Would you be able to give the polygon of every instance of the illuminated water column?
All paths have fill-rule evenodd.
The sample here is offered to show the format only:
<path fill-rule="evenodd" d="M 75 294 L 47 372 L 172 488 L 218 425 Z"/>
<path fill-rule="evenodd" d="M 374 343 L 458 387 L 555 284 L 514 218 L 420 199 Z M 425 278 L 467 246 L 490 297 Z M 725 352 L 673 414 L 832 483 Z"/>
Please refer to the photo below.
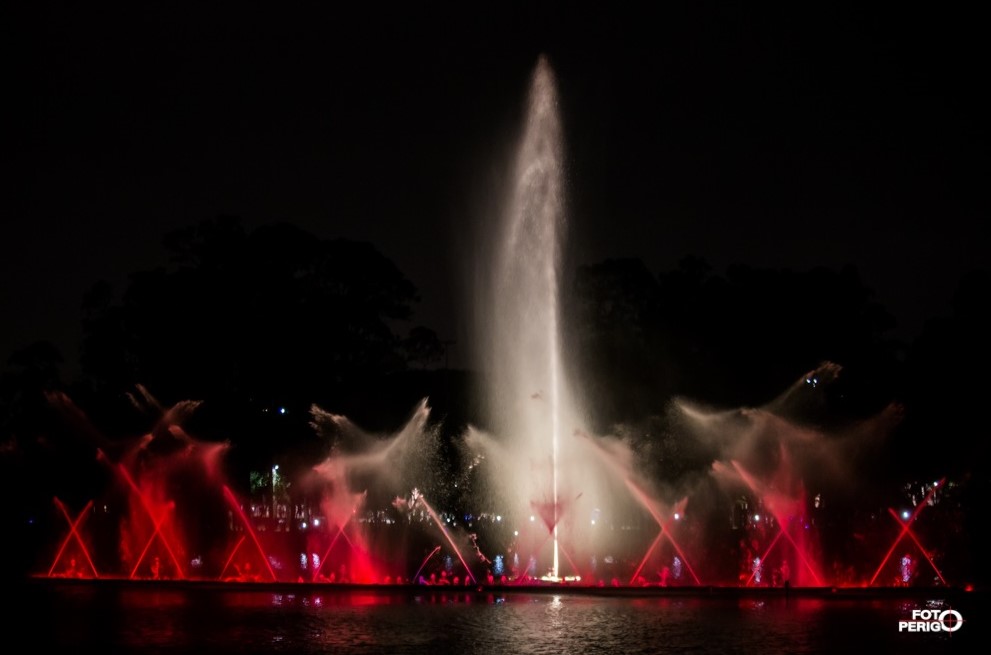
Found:
<path fill-rule="evenodd" d="M 547 61 L 541 57 L 533 73 L 524 128 L 517 155 L 510 194 L 499 228 L 494 268 L 485 274 L 491 275 L 491 305 L 486 312 L 490 348 L 489 365 L 492 372 L 490 399 L 494 413 L 503 422 L 500 426 L 525 465 L 517 473 L 515 493 L 527 496 L 518 500 L 551 508 L 553 515 L 543 517 L 553 535 L 552 577 L 558 576 L 559 471 L 561 416 L 568 404 L 561 366 L 559 280 L 564 223 L 562 134 L 554 75 Z"/>

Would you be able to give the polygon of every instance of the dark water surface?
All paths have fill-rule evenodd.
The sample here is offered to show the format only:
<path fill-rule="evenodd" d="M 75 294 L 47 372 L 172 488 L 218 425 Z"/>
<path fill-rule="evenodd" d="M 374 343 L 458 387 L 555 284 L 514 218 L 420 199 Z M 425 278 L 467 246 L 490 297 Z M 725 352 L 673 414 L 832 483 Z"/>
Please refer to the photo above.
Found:
<path fill-rule="evenodd" d="M 852 597 L 806 595 L 709 593 L 662 595 L 604 595 L 569 592 L 455 592 L 434 588 L 386 590 L 258 589 L 129 586 L 125 584 L 29 584 L 12 590 L 7 618 L 14 620 L 5 642 L 27 644 L 25 651 L 128 653 L 428 653 L 432 655 L 486 653 L 763 653 L 932 653 L 984 651 L 983 596 L 933 593 Z M 898 621 L 910 620 L 912 609 L 956 609 L 964 618 L 964 625 L 954 633 L 899 633 Z"/>

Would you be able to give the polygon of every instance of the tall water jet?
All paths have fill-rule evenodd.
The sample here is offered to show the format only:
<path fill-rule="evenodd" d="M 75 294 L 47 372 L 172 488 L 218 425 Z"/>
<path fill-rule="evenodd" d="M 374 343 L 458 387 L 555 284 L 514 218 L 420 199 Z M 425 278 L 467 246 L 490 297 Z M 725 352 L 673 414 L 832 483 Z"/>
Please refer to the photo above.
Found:
<path fill-rule="evenodd" d="M 565 228 L 562 131 L 558 110 L 555 77 L 547 60 L 541 57 L 532 76 L 524 129 L 517 155 L 508 204 L 495 239 L 494 267 L 487 274 L 490 283 L 483 327 L 488 351 L 484 354 L 489 375 L 488 404 L 497 430 L 514 444 L 519 464 L 531 467 L 527 496 L 537 507 L 553 536 L 553 563 L 550 574 L 556 577 L 559 571 L 558 523 L 560 506 L 559 489 L 559 454 L 563 416 L 570 404 L 561 369 L 560 308 L 559 297 L 562 236 Z"/>
<path fill-rule="evenodd" d="M 592 436 L 575 398 L 576 382 L 569 377 L 565 355 L 562 287 L 566 217 L 563 133 L 554 74 L 546 58 L 540 57 L 532 74 L 522 130 L 502 211 L 488 242 L 492 249 L 480 278 L 477 336 L 489 430 L 471 429 L 466 436 L 467 446 L 484 452 L 492 492 L 482 502 L 500 501 L 499 513 L 510 513 L 515 541 L 510 548 L 523 564 L 516 567 L 517 579 L 571 580 L 601 576 L 599 566 L 631 557 L 629 532 L 648 530 L 654 520 L 662 530 L 670 507 L 661 508 L 653 489 L 638 480 L 628 444 L 618 439 Z"/>

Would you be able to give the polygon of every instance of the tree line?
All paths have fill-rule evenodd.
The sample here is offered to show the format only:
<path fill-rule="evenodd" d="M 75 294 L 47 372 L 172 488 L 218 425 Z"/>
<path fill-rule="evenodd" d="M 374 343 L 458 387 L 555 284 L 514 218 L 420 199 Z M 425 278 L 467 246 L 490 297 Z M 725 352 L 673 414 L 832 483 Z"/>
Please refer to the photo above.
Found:
<path fill-rule="evenodd" d="M 0 439 L 7 462 L 35 451 L 60 429 L 45 392 L 66 392 L 110 436 L 139 432 L 146 417 L 120 411 L 137 384 L 169 403 L 187 399 L 205 400 L 204 432 L 238 443 L 246 458 L 262 460 L 310 443 L 306 408 L 315 403 L 380 428 L 395 427 L 420 396 L 440 404 L 452 434 L 476 419 L 471 371 L 445 371 L 444 344 L 430 327 L 411 323 L 419 293 L 411 281 L 370 243 L 318 238 L 286 222 L 248 229 L 235 217 L 219 217 L 165 235 L 168 263 L 132 274 L 122 291 L 97 281 L 83 300 L 80 379 L 61 379 L 61 353 L 49 342 L 30 343 L 9 358 L 0 380 Z M 739 264 L 719 273 L 698 257 L 687 257 L 673 270 L 653 272 L 641 259 L 612 259 L 578 268 L 566 285 L 563 304 L 567 360 L 595 428 L 606 432 L 619 423 L 657 421 L 673 398 L 690 398 L 718 407 L 758 406 L 771 400 L 803 373 L 829 361 L 844 371 L 828 391 L 828 410 L 816 419 L 827 422 L 867 416 L 894 402 L 905 407 L 905 419 L 888 453 L 892 468 L 907 475 L 984 474 L 987 458 L 983 408 L 989 359 L 985 305 L 989 289 L 988 271 L 975 271 L 961 280 L 949 316 L 933 317 L 918 340 L 906 344 L 891 337 L 895 322 L 854 269 L 767 270 Z M 288 406 L 295 419 L 277 415 Z"/>

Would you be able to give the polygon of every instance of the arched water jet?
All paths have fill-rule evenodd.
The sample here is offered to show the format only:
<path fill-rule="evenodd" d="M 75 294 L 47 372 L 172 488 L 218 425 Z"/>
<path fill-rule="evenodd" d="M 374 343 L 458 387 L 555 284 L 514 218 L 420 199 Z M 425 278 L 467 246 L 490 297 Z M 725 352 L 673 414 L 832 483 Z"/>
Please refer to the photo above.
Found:
<path fill-rule="evenodd" d="M 311 407 L 312 427 L 330 443 L 330 454 L 314 467 L 304 486 L 319 497 L 320 516 L 330 531 L 327 536 L 329 543 L 320 545 L 313 578 L 317 580 L 330 563 L 335 545 L 338 549 L 336 559 L 344 561 L 350 570 L 352 582 L 376 582 L 385 569 L 401 568 L 403 578 L 410 573 L 406 539 L 427 539 L 421 532 L 412 533 L 409 519 L 414 513 L 425 511 L 428 505 L 418 503 L 419 492 L 416 486 L 431 484 L 438 468 L 437 426 L 429 425 L 430 407 L 424 398 L 418 403 L 406 424 L 393 434 L 377 435 L 367 433 L 345 417 L 327 412 L 316 406 Z M 366 521 L 363 512 L 370 512 L 378 517 L 389 506 L 387 518 Z M 413 488 L 411 500 L 407 500 L 406 493 Z M 444 537 L 449 537 L 438 524 Z"/>
<path fill-rule="evenodd" d="M 476 581 L 475 577 L 463 556 L 463 555 L 434 509 L 421 494 L 416 501 L 425 508 L 437 528 L 454 551 L 466 571 L 466 575 L 470 577 L 474 584 Z"/>

